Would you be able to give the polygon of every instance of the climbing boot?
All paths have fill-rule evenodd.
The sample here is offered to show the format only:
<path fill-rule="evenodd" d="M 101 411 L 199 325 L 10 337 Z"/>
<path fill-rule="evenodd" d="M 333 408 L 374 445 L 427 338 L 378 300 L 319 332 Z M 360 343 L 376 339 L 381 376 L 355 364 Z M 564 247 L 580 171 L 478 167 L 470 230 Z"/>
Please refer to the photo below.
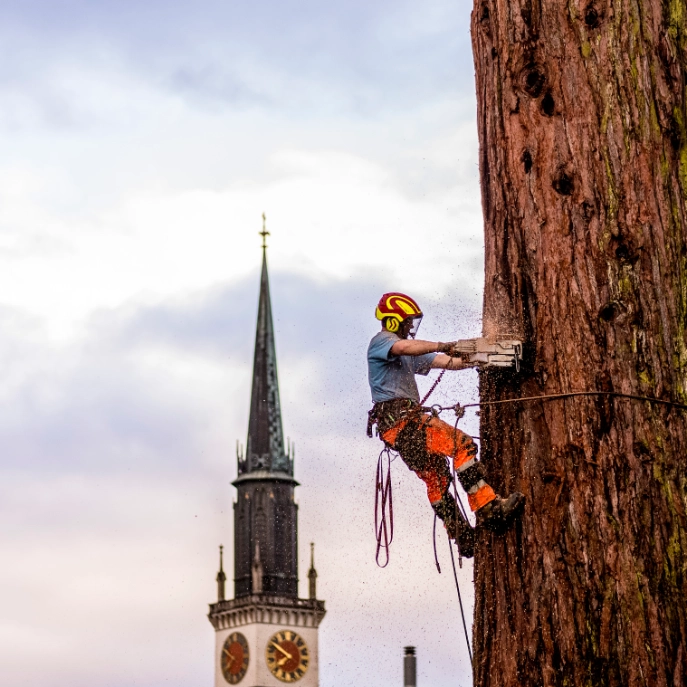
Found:
<path fill-rule="evenodd" d="M 524 506 L 525 496 L 519 492 L 514 492 L 506 498 L 497 497 L 477 511 L 477 522 L 478 526 L 484 527 L 498 533 L 503 533 L 521 512 Z"/>
<path fill-rule="evenodd" d="M 465 520 L 462 514 L 458 510 L 454 498 L 447 491 L 439 502 L 431 504 L 436 514 L 443 522 L 449 537 L 455 540 L 458 546 L 461 556 L 468 558 L 474 557 L 475 537 L 474 531 L 470 523 Z"/>

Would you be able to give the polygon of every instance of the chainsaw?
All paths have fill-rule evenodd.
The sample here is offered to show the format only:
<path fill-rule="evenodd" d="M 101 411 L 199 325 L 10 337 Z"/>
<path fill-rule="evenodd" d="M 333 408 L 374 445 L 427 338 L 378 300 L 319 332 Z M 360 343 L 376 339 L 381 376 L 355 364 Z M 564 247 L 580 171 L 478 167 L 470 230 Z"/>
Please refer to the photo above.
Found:
<path fill-rule="evenodd" d="M 496 340 L 484 338 L 475 338 L 456 341 L 453 347 L 453 355 L 465 357 L 469 362 L 482 367 L 514 367 L 519 372 L 522 356 L 522 341 L 513 339 L 505 340 Z"/>

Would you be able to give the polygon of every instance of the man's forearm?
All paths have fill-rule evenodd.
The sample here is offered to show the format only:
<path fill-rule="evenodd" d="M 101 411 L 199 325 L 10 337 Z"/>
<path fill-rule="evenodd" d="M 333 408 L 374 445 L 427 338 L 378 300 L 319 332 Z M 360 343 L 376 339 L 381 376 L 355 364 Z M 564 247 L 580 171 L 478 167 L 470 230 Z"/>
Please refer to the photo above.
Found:
<path fill-rule="evenodd" d="M 440 353 L 434 359 L 431 366 L 433 368 L 453 370 L 460 370 L 475 367 L 475 364 L 463 359 L 462 357 L 453 357 Z"/>
<path fill-rule="evenodd" d="M 393 355 L 400 356 L 418 356 L 430 353 L 439 352 L 441 344 L 437 342 L 409 339 L 397 341 L 391 348 L 390 351 Z"/>

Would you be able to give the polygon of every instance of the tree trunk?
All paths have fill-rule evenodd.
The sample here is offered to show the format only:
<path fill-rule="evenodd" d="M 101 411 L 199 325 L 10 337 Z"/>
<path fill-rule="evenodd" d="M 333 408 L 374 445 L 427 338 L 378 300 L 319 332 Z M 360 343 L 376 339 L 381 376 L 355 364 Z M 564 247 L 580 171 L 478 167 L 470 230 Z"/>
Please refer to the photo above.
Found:
<path fill-rule="evenodd" d="M 687 402 L 687 223 L 687 121 L 685 83 L 687 6 L 683 0 L 600 0 L 539 3 L 535 0 L 477 0 L 471 19 L 476 72 L 486 260 L 484 334 L 519 334 L 527 344 L 522 373 L 481 373 L 481 401 L 574 391 L 613 391 Z M 480 687 L 554 685 L 687 686 L 687 411 L 629 399 L 590 397 L 482 407 L 482 454 L 494 484 L 503 494 L 519 488 L 528 501 L 521 521 L 503 537 L 481 532 L 475 566 L 474 683 Z"/>

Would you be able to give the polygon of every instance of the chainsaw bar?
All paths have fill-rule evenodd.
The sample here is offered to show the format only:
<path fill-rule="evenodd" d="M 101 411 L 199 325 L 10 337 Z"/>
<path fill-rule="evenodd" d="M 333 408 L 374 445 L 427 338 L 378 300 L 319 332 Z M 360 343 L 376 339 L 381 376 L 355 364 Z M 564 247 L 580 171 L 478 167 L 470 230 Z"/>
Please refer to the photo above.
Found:
<path fill-rule="evenodd" d="M 484 338 L 458 340 L 454 345 L 454 350 L 458 353 L 467 354 L 470 362 L 483 367 L 514 367 L 519 372 L 522 356 L 522 342 L 518 340 L 492 340 Z"/>

